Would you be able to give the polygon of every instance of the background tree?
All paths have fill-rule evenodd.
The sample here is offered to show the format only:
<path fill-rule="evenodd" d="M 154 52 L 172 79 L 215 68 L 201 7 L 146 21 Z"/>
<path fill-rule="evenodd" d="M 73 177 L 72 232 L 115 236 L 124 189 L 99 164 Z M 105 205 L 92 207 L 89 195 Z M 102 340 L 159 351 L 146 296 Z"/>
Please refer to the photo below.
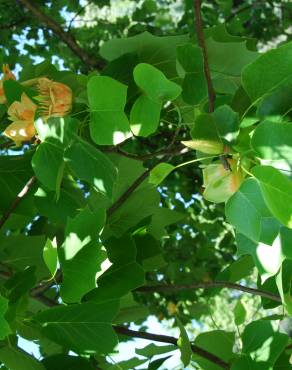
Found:
<path fill-rule="evenodd" d="M 292 7 L 289 1 L 209 1 L 151 1 L 38 1 L 18 0 L 12 8 L 10 0 L 0 2 L 1 58 L 17 75 L 17 81 L 6 65 L 1 83 L 1 152 L 0 163 L 2 196 L 0 201 L 1 308 L 2 319 L 0 360 L 7 369 L 104 369 L 163 368 L 163 364 L 179 346 L 183 365 L 189 368 L 214 369 L 288 369 L 290 355 L 289 322 L 286 317 L 291 314 L 291 208 L 292 188 L 290 174 L 292 157 L 291 146 L 291 23 Z M 165 348 L 151 345 L 137 351 L 137 358 L 117 364 L 110 359 L 116 344 L 136 337 L 166 343 Z M 180 338 L 150 333 L 145 320 L 153 314 L 167 326 L 180 332 Z M 17 344 L 19 336 L 38 343 L 42 358 L 37 360 L 22 351 Z M 260 57 L 257 51 L 280 43 L 284 45 Z M 131 330 L 134 322 L 139 329 Z"/>

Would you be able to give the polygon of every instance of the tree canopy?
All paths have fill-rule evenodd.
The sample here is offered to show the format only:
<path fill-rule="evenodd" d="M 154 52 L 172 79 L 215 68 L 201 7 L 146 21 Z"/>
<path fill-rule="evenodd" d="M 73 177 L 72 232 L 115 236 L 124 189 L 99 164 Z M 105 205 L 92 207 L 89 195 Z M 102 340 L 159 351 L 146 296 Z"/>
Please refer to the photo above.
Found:
<path fill-rule="evenodd" d="M 291 35 L 292 5 L 290 1 L 172 0 L 98 0 L 92 1 L 0 0 L 0 59 L 3 69 L 0 85 L 0 184 L 0 369 L 19 370 L 169 369 L 236 370 L 276 370 L 292 368 L 291 317 L 292 312 L 292 46 Z M 123 360 L 116 360 L 124 344 L 136 348 L 134 356 L 124 353 Z M 154 331 L 149 319 L 154 317 L 165 333 Z M 145 339 L 149 343 L 142 348 L 133 338 Z M 40 352 L 33 356 L 24 339 Z"/>

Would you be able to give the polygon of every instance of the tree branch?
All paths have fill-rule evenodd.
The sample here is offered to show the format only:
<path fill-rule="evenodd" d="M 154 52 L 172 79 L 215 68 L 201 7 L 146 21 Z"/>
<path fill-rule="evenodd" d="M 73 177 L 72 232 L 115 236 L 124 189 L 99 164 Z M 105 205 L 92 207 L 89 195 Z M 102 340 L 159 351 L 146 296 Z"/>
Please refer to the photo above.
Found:
<path fill-rule="evenodd" d="M 152 168 L 149 168 L 140 175 L 132 184 L 120 197 L 116 202 L 114 202 L 112 206 L 108 208 L 107 212 L 107 216 L 111 216 L 118 208 L 120 208 L 129 197 L 136 189 L 148 176 L 149 175 Z"/>
<path fill-rule="evenodd" d="M 141 155 L 139 155 L 127 152 L 117 146 L 115 146 L 111 148 L 107 148 L 101 151 L 108 153 L 116 153 L 129 158 L 141 161 L 143 161 L 154 158 L 160 156 L 170 155 L 173 156 L 179 155 L 183 155 L 190 152 L 190 149 L 181 145 L 174 148 L 173 149 L 169 148 L 162 149 L 152 153 Z"/>
<path fill-rule="evenodd" d="M 10 216 L 17 207 L 22 200 L 28 193 L 33 186 L 36 180 L 36 176 L 32 176 L 28 181 L 23 188 L 19 193 L 8 209 L 5 211 L 0 220 L 0 230 L 1 228 L 9 218 Z"/>
<path fill-rule="evenodd" d="M 203 289 L 222 288 L 228 288 L 237 290 L 267 298 L 278 302 L 282 302 L 280 296 L 276 295 L 272 293 L 254 288 L 247 287 L 242 285 L 226 281 L 216 281 L 212 282 L 206 282 L 190 284 L 165 285 L 143 286 L 136 289 L 136 291 L 143 292 L 171 292 L 185 290 Z"/>
<path fill-rule="evenodd" d="M 215 103 L 215 99 L 216 97 L 211 78 L 210 70 L 208 60 L 208 56 L 205 41 L 203 29 L 203 27 L 201 15 L 201 0 L 194 0 L 194 7 L 196 31 L 198 40 L 198 44 L 201 48 L 203 53 L 204 65 L 204 70 L 205 76 L 207 83 L 208 94 L 209 104 L 209 112 L 213 112 L 214 111 Z"/>
<path fill-rule="evenodd" d="M 80 47 L 72 34 L 68 32 L 65 32 L 63 28 L 52 18 L 46 14 L 36 5 L 34 1 L 26 0 L 18 0 L 34 17 L 36 19 L 40 21 L 45 27 L 49 29 L 58 37 L 72 50 L 74 54 L 78 56 L 82 62 L 83 62 L 92 69 L 97 68 L 101 70 L 102 66 L 98 59 L 88 54 L 87 51 Z"/>
<path fill-rule="evenodd" d="M 149 340 L 165 343 L 173 344 L 173 345 L 177 346 L 178 339 L 174 337 L 164 335 L 160 335 L 144 332 L 134 331 L 122 326 L 113 326 L 114 330 L 119 334 L 128 336 L 133 337 Z M 219 366 L 224 369 L 230 369 L 230 365 L 215 355 L 197 346 L 192 344 L 191 346 L 193 353 L 194 353 Z"/>
<path fill-rule="evenodd" d="M 21 17 L 21 18 L 13 22 L 5 24 L 0 24 L 0 29 L 10 29 L 24 22 L 25 20 L 26 22 L 26 18 L 25 17 Z"/>

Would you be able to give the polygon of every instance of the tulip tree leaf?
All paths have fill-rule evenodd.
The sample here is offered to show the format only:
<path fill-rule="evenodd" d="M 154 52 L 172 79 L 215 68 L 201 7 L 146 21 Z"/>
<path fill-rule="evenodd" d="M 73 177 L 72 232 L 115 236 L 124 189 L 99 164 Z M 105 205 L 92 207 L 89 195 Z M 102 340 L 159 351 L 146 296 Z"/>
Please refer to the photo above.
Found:
<path fill-rule="evenodd" d="M 265 120 L 257 126 L 253 135 L 251 142 L 252 146 L 257 153 L 261 158 L 266 160 L 270 160 L 271 165 L 274 165 L 278 162 L 280 162 L 279 168 L 283 167 L 289 169 L 291 168 L 292 162 L 292 123 L 286 123 L 276 122 Z"/>
<path fill-rule="evenodd" d="M 21 271 L 29 266 L 33 267 L 34 265 L 36 268 L 36 275 L 38 279 L 45 278 L 49 277 L 49 271 L 43 259 L 43 249 L 45 245 L 46 241 L 43 236 L 28 236 L 22 234 L 18 235 L 12 235 L 0 238 L 0 258 L 3 264 L 8 264 L 12 266 L 17 271 Z M 19 245 L 22 245 L 22 248 L 19 248 Z"/>
<path fill-rule="evenodd" d="M 101 152 L 88 143 L 80 140 L 70 146 L 65 153 L 65 159 L 69 167 L 78 178 L 87 182 L 109 198 L 112 198 L 113 185 L 117 175 L 116 170 L 113 164 L 106 155 Z"/>
<path fill-rule="evenodd" d="M 49 239 L 48 238 L 44 247 L 43 254 L 44 263 L 45 262 L 52 276 L 54 276 L 57 270 L 58 262 L 58 257 L 57 248 L 56 244 Z"/>
<path fill-rule="evenodd" d="M 199 104 L 207 95 L 207 85 L 204 73 L 204 65 L 202 51 L 198 46 L 191 44 L 186 44 L 177 47 L 177 58 L 180 64 L 184 71 L 184 78 L 182 88 L 183 88 L 182 97 L 185 102 L 192 105 Z"/>
<path fill-rule="evenodd" d="M 107 76 L 95 76 L 90 79 L 87 86 L 90 111 L 91 112 L 90 129 L 91 137 L 96 144 L 103 145 L 115 145 L 122 142 L 131 136 L 129 124 L 127 117 L 124 112 L 127 95 L 127 87 L 121 83 Z"/>
<path fill-rule="evenodd" d="M 256 359 L 256 362 L 265 361 L 271 368 L 287 344 L 288 340 L 288 336 L 278 332 L 275 332 L 270 322 L 265 320 L 258 320 L 253 322 L 252 322 L 246 326 L 244 331 L 242 334 L 243 353 L 251 355 L 251 357 Z"/>
<path fill-rule="evenodd" d="M 240 255 L 250 254 L 253 258 L 255 264 L 261 276 L 263 283 L 268 277 L 276 275 L 283 261 L 283 257 L 281 245 L 281 241 L 279 236 L 276 237 L 271 246 L 262 242 L 257 243 L 249 239 L 245 236 L 241 234 L 237 234 L 236 238 L 238 251 Z"/>
<path fill-rule="evenodd" d="M 213 331 L 207 332 L 200 334 L 196 337 L 195 344 L 199 347 L 217 356 L 222 360 L 228 363 L 233 356 L 233 351 L 232 351 L 234 343 L 234 333 L 230 332 L 226 332 L 222 330 L 215 330 Z M 193 357 L 198 364 L 204 369 L 213 370 L 219 370 L 218 365 L 197 355 L 193 355 Z"/>
<path fill-rule="evenodd" d="M 137 54 L 140 62 L 149 63 L 159 66 L 159 69 L 169 78 L 176 76 L 176 68 L 175 64 L 176 56 L 176 47 L 189 41 L 189 35 L 181 35 L 161 37 L 153 35 L 148 32 L 143 32 L 141 34 L 126 38 L 115 38 L 108 41 L 103 44 L 100 50 L 100 55 L 107 60 L 111 61 L 118 58 L 123 55 L 128 53 Z"/>
<path fill-rule="evenodd" d="M 53 341 L 63 346 L 76 352 L 89 351 L 97 351 L 103 353 L 108 353 L 112 351 L 117 342 L 117 337 L 111 326 L 111 322 L 117 313 L 118 309 L 117 301 L 110 301 L 110 302 L 98 304 L 93 302 L 89 302 L 67 306 L 54 307 L 36 314 L 34 318 L 41 326 L 44 335 Z"/>
<path fill-rule="evenodd" d="M 38 361 L 32 356 L 23 350 L 19 348 L 12 346 L 4 346 L 0 348 L 0 360 L 5 366 L 11 370 L 46 370 L 43 364 Z"/>
<path fill-rule="evenodd" d="M 137 253 L 135 244 L 133 240 L 130 236 L 125 235 L 123 238 L 110 238 L 105 244 L 108 254 L 109 259 L 112 264 L 97 280 L 97 285 L 98 287 L 89 292 L 85 297 L 86 300 L 97 302 L 107 301 L 121 297 L 130 291 L 144 284 L 144 271 L 141 265 L 136 262 L 136 257 Z"/>
<path fill-rule="evenodd" d="M 203 153 L 212 154 L 219 154 L 223 152 L 224 145 L 223 144 L 218 131 L 214 117 L 211 115 L 206 113 L 202 113 L 204 114 L 199 115 L 195 121 L 195 124 L 191 132 L 192 140 L 187 146 L 191 147 L 194 149 L 202 151 Z"/>
<path fill-rule="evenodd" d="M 151 170 L 149 180 L 150 183 L 156 186 L 160 184 L 175 168 L 174 166 L 168 163 L 160 163 Z"/>
<path fill-rule="evenodd" d="M 226 205 L 225 211 L 227 219 L 236 229 L 240 233 L 257 242 L 260 240 L 266 218 L 270 218 L 271 215 L 264 201 L 259 184 L 254 178 L 247 178 L 241 185 L 239 189 L 228 201 Z"/>
<path fill-rule="evenodd" d="M 244 323 L 246 318 L 247 312 L 245 307 L 243 303 L 239 300 L 236 304 L 236 305 L 234 309 L 234 314 L 235 324 L 239 326 L 240 325 Z"/>
<path fill-rule="evenodd" d="M 219 136 L 227 142 L 234 142 L 237 137 L 239 133 L 239 117 L 238 113 L 234 111 L 227 105 L 222 105 L 215 110 L 213 114 L 214 120 L 215 118 L 215 122 L 219 135 Z"/>
<path fill-rule="evenodd" d="M 158 69 L 149 64 L 143 63 L 139 63 L 135 68 L 133 73 L 135 82 L 140 88 L 148 97 L 154 101 L 159 102 L 176 99 L 180 95 L 181 91 L 181 87 L 175 83 L 167 79 L 163 73 Z"/>
<path fill-rule="evenodd" d="M 162 103 L 154 101 L 146 95 L 141 95 L 135 102 L 132 108 L 130 115 L 130 121 L 131 129 L 134 134 L 138 136 L 147 136 L 155 132 L 159 124 L 160 114 Z"/>
<path fill-rule="evenodd" d="M 287 81 L 292 75 L 290 67 L 292 60 L 292 42 L 289 42 L 275 49 L 269 51 L 250 64 L 245 67 L 242 75 L 242 79 L 244 88 L 252 100 L 255 101 Z"/>
<path fill-rule="evenodd" d="M 253 174 L 259 182 L 262 193 L 266 204 L 269 209 L 274 216 L 285 225 L 290 228 L 292 228 L 292 183 L 290 179 L 274 168 L 269 166 L 255 166 L 252 171 Z"/>
<path fill-rule="evenodd" d="M 130 114 L 130 122 L 133 133 L 140 136 L 147 136 L 155 132 L 159 123 L 160 113 L 163 101 L 174 100 L 181 93 L 181 89 L 179 85 L 167 79 L 163 73 L 160 70 L 149 64 L 141 63 L 135 67 L 133 73 L 135 82 L 144 93 L 135 101 Z"/>
<path fill-rule="evenodd" d="M 180 335 L 177 343 L 181 353 L 181 360 L 186 368 L 186 366 L 188 366 L 191 360 L 192 352 L 192 350 L 189 338 L 187 333 L 183 325 L 179 319 L 180 318 L 176 317 L 176 321 L 180 330 Z"/>
<path fill-rule="evenodd" d="M 57 117 L 49 119 L 46 123 L 41 119 L 37 120 L 36 127 L 39 137 L 42 141 L 38 146 L 36 151 L 32 159 L 32 166 L 39 181 L 49 190 L 56 191 L 58 199 L 60 192 L 60 187 L 65 165 L 64 158 L 64 151 L 72 139 L 77 127 L 77 121 L 72 119 L 56 118 Z M 48 172 L 48 163 L 51 169 Z"/>
<path fill-rule="evenodd" d="M 100 269 L 100 265 L 105 258 L 105 256 L 98 241 L 98 235 L 102 228 L 105 222 L 105 210 L 101 208 L 97 209 L 95 212 L 91 212 L 88 208 L 84 208 L 74 219 L 69 219 L 65 232 L 65 241 L 61 250 L 59 251 L 63 275 L 61 287 L 61 294 L 63 301 L 68 303 L 79 302 L 84 294 L 96 287 L 96 274 Z"/>
<path fill-rule="evenodd" d="M 4 316 L 8 308 L 8 305 L 9 301 L 5 298 L 1 296 L 0 297 L 0 339 L 2 340 L 7 336 L 12 333 L 8 323 L 5 318 Z"/>
<path fill-rule="evenodd" d="M 277 285 L 282 301 L 289 315 L 291 316 L 292 312 L 292 298 L 291 294 L 292 282 L 292 260 L 291 260 L 286 259 L 283 263 L 280 270 L 278 276 L 277 274 L 276 281 Z"/>

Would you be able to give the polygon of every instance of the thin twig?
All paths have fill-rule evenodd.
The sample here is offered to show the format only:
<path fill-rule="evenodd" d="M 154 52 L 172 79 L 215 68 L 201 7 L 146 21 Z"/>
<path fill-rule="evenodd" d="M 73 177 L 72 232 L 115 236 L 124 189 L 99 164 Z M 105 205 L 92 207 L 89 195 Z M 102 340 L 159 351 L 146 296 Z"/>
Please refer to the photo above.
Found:
<path fill-rule="evenodd" d="M 65 43 L 81 60 L 83 62 L 90 68 L 96 68 L 101 69 L 103 66 L 98 59 L 93 56 L 89 55 L 87 51 L 80 47 L 72 34 L 68 32 L 65 32 L 58 22 L 57 22 L 52 18 L 43 12 L 41 8 L 36 5 L 35 1 L 25 0 L 18 0 L 33 16 L 37 20 L 42 23 L 45 27 L 49 29 Z"/>
<path fill-rule="evenodd" d="M 156 164 L 149 168 L 140 175 L 132 184 L 121 196 L 117 201 L 113 203 L 113 204 L 107 211 L 107 216 L 111 216 L 120 206 L 124 204 L 124 203 L 137 188 L 150 174 L 151 170 L 158 164 L 168 160 L 172 155 L 171 150 L 171 148 L 174 144 L 180 129 L 178 128 L 175 132 L 173 138 L 167 148 L 168 153 L 161 158 Z"/>
<path fill-rule="evenodd" d="M 114 330 L 119 334 L 128 336 L 133 337 L 149 340 L 165 343 L 173 344 L 173 345 L 177 346 L 178 339 L 174 337 L 163 335 L 154 334 L 150 333 L 131 330 L 125 327 L 121 326 L 113 326 Z M 205 350 L 201 348 L 196 345 L 192 344 L 191 347 L 193 352 L 201 357 L 202 357 L 219 366 L 224 369 L 230 369 L 229 364 L 210 352 Z"/>
<path fill-rule="evenodd" d="M 26 22 L 26 18 L 25 17 L 21 17 L 21 18 L 17 20 L 10 23 L 4 24 L 0 24 L 0 29 L 10 29 L 24 22 L 25 20 Z"/>
<path fill-rule="evenodd" d="M 19 193 L 8 209 L 4 212 L 0 220 L 0 228 L 2 227 L 9 218 L 11 214 L 12 214 L 24 197 L 28 194 L 30 190 L 33 186 L 36 180 L 36 176 L 32 176 L 28 181 L 23 188 Z"/>
<path fill-rule="evenodd" d="M 92 3 L 94 2 L 92 1 L 90 1 L 87 3 L 78 10 L 70 20 L 69 23 L 67 30 L 67 32 L 70 32 L 72 25 L 74 21 L 78 16 L 79 15 L 83 12 L 84 9 Z"/>
<path fill-rule="evenodd" d="M 196 30 L 198 42 L 198 44 L 201 48 L 203 53 L 204 65 L 204 71 L 207 84 L 208 95 L 209 103 L 209 112 L 213 112 L 215 107 L 215 99 L 216 97 L 214 88 L 212 83 L 209 65 L 208 60 L 207 48 L 206 47 L 203 29 L 203 25 L 201 15 L 201 1 L 199 0 L 194 0 L 195 20 Z"/>
<path fill-rule="evenodd" d="M 52 280 L 47 281 L 31 289 L 30 294 L 34 297 L 42 294 L 52 287 L 52 286 L 56 285 L 61 282 L 62 278 L 62 272 L 59 270 L 52 279 Z"/>
<path fill-rule="evenodd" d="M 206 282 L 191 284 L 166 285 L 143 286 L 136 289 L 136 291 L 143 292 L 171 292 L 185 290 L 203 289 L 222 288 L 228 288 L 237 290 L 241 291 L 255 295 L 267 298 L 274 301 L 281 302 L 281 298 L 277 295 L 272 293 L 254 288 L 247 287 L 242 285 L 225 281 L 216 281 L 212 282 Z"/>
<path fill-rule="evenodd" d="M 143 161 L 157 157 L 167 155 L 176 156 L 187 154 L 191 150 L 181 145 L 174 147 L 173 149 L 169 148 L 162 149 L 152 153 L 141 155 L 139 155 L 127 152 L 122 149 L 118 147 L 108 148 L 104 149 L 103 152 L 114 153 L 116 153 L 129 158 L 141 161 Z"/>
<path fill-rule="evenodd" d="M 251 4 L 247 5 L 243 7 L 233 10 L 229 16 L 227 17 L 225 21 L 228 22 L 230 21 L 236 16 L 242 12 L 251 8 L 255 5 L 254 4 Z"/>
<path fill-rule="evenodd" d="M 116 202 L 114 202 L 112 206 L 108 208 L 107 212 L 107 216 L 111 216 L 118 208 L 124 204 L 124 203 L 137 188 L 148 176 L 149 175 L 152 168 L 149 168 L 140 175 L 132 184 L 120 197 Z"/>

